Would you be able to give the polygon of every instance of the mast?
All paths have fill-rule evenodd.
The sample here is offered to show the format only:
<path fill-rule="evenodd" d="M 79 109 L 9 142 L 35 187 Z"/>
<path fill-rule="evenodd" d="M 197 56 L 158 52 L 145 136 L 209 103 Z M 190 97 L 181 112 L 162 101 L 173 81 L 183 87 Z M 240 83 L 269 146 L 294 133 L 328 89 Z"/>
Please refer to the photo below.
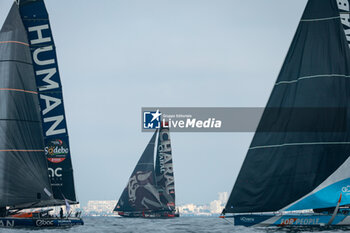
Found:
<path fill-rule="evenodd" d="M 76 197 L 74 183 L 68 132 L 64 107 L 62 89 L 57 62 L 56 50 L 52 34 L 47 11 L 43 0 L 21 0 L 18 1 L 21 18 L 29 39 L 29 44 L 33 65 L 41 113 L 41 119 L 44 138 L 44 150 L 47 157 L 49 170 L 50 179 L 55 199 L 62 200 L 67 199 L 72 203 L 76 202 Z"/>
<path fill-rule="evenodd" d="M 350 70 L 350 62 L 349 45 L 344 32 L 342 22 L 349 24 L 349 14 L 340 16 L 338 6 L 349 8 L 349 4 L 343 6 L 343 1 L 331 0 L 309 0 L 293 40 L 262 117 L 224 211 L 231 213 L 264 212 L 283 210 L 293 210 L 335 207 L 342 192 L 341 206 L 350 204 L 349 196 L 345 195 L 348 190 L 343 188 L 350 184 L 350 162 L 349 158 L 350 142 L 349 128 Z M 324 110 L 322 114 L 316 115 L 310 120 L 303 120 L 298 114 L 302 108 L 309 109 Z M 303 131 L 302 128 L 309 126 L 316 126 L 314 131 Z M 287 128 L 292 125 L 300 130 L 273 130 Z M 321 128 L 326 125 L 334 128 L 326 131 Z M 280 110 L 271 115 L 269 109 L 274 109 Z M 327 108 L 331 109 L 329 115 L 324 112 Z"/>
<path fill-rule="evenodd" d="M 159 131 L 157 130 L 153 135 L 147 146 L 130 177 L 126 187 L 123 192 L 114 210 L 115 211 L 137 212 L 146 211 L 155 211 L 160 210 L 164 208 L 160 200 L 158 191 L 155 179 L 154 164 L 154 155 L 155 143 L 157 135 Z"/>
<path fill-rule="evenodd" d="M 172 155 L 172 151 L 170 137 L 169 129 L 162 126 L 159 132 L 157 147 L 156 163 L 155 170 L 157 185 L 159 191 L 160 199 L 163 205 L 168 207 L 169 209 L 174 210 L 175 208 L 175 194 L 174 173 Z"/>
<path fill-rule="evenodd" d="M 7 206 L 14 208 L 18 206 L 27 207 L 43 206 L 53 201 L 52 191 L 48 177 L 47 162 L 44 153 L 44 144 L 39 109 L 38 94 L 36 89 L 34 73 L 28 41 L 25 29 L 20 17 L 18 6 L 14 3 L 0 32 L 0 144 L 0 205 L 1 209 Z"/>

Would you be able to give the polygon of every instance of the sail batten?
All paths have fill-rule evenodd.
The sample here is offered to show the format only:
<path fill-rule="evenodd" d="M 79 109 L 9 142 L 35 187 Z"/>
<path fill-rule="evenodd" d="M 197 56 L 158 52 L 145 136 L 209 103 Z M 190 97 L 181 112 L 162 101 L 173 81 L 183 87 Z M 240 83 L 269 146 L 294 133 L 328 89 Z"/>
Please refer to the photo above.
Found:
<path fill-rule="evenodd" d="M 276 82 L 275 86 L 277 86 L 283 84 L 291 84 L 296 83 L 302 80 L 308 79 L 319 78 L 332 78 L 336 77 L 343 78 L 350 78 L 350 75 L 340 74 L 322 74 L 318 75 L 314 75 L 301 77 L 296 79 L 297 80 L 286 81 L 282 81 Z"/>
<path fill-rule="evenodd" d="M 311 22 L 318 21 L 331 20 L 338 19 L 341 17 L 339 16 L 336 16 L 332 17 L 321 18 L 307 19 L 302 19 L 299 21 L 304 22 Z"/>
<path fill-rule="evenodd" d="M 340 144 L 338 145 L 345 144 L 350 144 L 350 142 L 304 142 L 302 143 L 288 143 L 276 145 L 270 145 L 258 146 L 250 147 L 249 150 L 261 149 L 268 148 L 284 147 L 289 146 L 293 146 L 310 145 L 335 145 Z"/>
<path fill-rule="evenodd" d="M 339 13 L 337 0 L 309 0 L 281 70 L 275 84 L 256 132 L 225 208 L 226 213 L 269 212 L 283 210 L 291 210 L 312 209 L 336 206 L 340 193 L 344 192 L 343 186 L 349 184 L 350 170 L 345 168 L 348 163 L 350 147 L 350 110 L 349 106 L 350 92 L 350 50 Z M 321 109 L 334 108 L 345 109 L 345 117 L 337 118 L 337 112 L 327 119 L 322 115 L 317 115 L 312 119 L 299 119 L 297 115 L 299 108 Z M 322 126 L 330 123 L 332 130 L 326 132 L 320 127 L 311 132 L 295 131 L 273 131 L 275 125 L 285 127 L 294 123 L 299 126 L 318 125 Z M 274 115 L 268 114 L 268 108 L 276 108 L 282 110 Z M 350 199 L 343 198 L 341 205 L 350 204 Z M 284 114 L 286 108 L 290 114 Z M 259 131 L 262 127 L 266 131 Z"/>

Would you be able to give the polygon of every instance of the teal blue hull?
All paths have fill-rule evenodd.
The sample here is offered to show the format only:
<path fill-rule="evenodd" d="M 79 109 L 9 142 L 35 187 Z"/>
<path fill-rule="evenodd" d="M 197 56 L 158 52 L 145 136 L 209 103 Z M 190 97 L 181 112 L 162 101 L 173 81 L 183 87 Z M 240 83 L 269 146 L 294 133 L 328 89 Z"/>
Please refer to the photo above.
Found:
<path fill-rule="evenodd" d="M 284 215 L 264 214 L 244 214 L 240 215 L 233 215 L 234 221 L 235 226 L 244 226 L 248 227 L 255 226 L 259 227 L 260 226 L 276 226 L 280 227 L 297 226 L 342 226 L 350 226 L 350 215 L 346 214 L 337 214 L 331 222 L 332 216 L 331 214 L 288 214 Z"/>

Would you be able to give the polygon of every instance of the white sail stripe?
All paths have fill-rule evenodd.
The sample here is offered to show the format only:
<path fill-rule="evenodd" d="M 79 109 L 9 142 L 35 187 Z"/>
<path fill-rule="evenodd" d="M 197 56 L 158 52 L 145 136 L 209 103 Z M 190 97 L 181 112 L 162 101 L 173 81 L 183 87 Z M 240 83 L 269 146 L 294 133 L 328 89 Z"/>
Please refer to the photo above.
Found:
<path fill-rule="evenodd" d="M 305 22 L 320 21 L 331 20 L 340 18 L 340 16 L 337 16 L 333 17 L 324 18 L 312 19 L 301 19 L 301 22 Z"/>
<path fill-rule="evenodd" d="M 277 86 L 281 84 L 288 84 L 295 83 L 301 80 L 308 79 L 316 78 L 331 77 L 349 78 L 350 78 L 350 75 L 334 74 L 324 74 L 322 75 L 317 75 L 307 76 L 301 77 L 295 80 L 289 81 L 281 81 L 276 83 L 275 86 Z"/>
<path fill-rule="evenodd" d="M 249 150 L 259 149 L 268 148 L 272 148 L 281 147 L 290 146 L 307 145 L 327 145 L 346 144 L 350 144 L 350 142 L 307 142 L 305 143 L 287 143 L 274 145 L 270 145 L 260 146 L 250 147 Z"/>

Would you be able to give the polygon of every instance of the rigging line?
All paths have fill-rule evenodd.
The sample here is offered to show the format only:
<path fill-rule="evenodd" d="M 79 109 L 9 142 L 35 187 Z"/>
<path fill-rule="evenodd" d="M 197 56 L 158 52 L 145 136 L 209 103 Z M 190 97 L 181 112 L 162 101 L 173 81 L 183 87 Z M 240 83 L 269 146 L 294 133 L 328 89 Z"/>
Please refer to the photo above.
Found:
<path fill-rule="evenodd" d="M 276 83 L 275 86 L 277 86 L 281 84 L 286 84 L 295 83 L 301 80 L 308 79 L 316 78 L 331 77 L 349 78 L 350 78 L 350 76 L 349 75 L 337 74 L 324 74 L 322 75 L 318 75 L 306 76 L 295 79 L 297 80 L 285 81 L 281 81 Z"/>
<path fill-rule="evenodd" d="M 323 18 L 313 19 L 301 19 L 301 22 L 305 22 L 318 21 L 322 21 L 336 19 L 340 18 L 340 16 L 336 16 L 334 17 Z"/>
<path fill-rule="evenodd" d="M 0 91 L 13 91 L 22 92 L 34 94 L 38 94 L 39 93 L 35 91 L 31 91 L 22 89 L 6 88 L 0 88 Z"/>
<path fill-rule="evenodd" d="M 24 149 L 0 149 L 0 152 L 41 152 L 45 151 L 41 149 L 30 149 L 32 150 Z"/>
<path fill-rule="evenodd" d="M 221 218 L 223 219 L 229 223 L 230 224 L 234 225 L 234 223 L 230 221 L 225 218 Z"/>
<path fill-rule="evenodd" d="M 274 145 L 258 146 L 252 147 L 248 149 L 250 150 L 266 148 L 273 148 L 280 147 L 291 146 L 308 145 L 335 145 L 340 144 L 338 145 L 350 144 L 350 142 L 309 142 L 305 143 L 287 143 Z"/>
<path fill-rule="evenodd" d="M 24 45 L 29 47 L 29 44 L 24 42 L 16 41 L 0 41 L 0 44 L 13 43 Z"/>

